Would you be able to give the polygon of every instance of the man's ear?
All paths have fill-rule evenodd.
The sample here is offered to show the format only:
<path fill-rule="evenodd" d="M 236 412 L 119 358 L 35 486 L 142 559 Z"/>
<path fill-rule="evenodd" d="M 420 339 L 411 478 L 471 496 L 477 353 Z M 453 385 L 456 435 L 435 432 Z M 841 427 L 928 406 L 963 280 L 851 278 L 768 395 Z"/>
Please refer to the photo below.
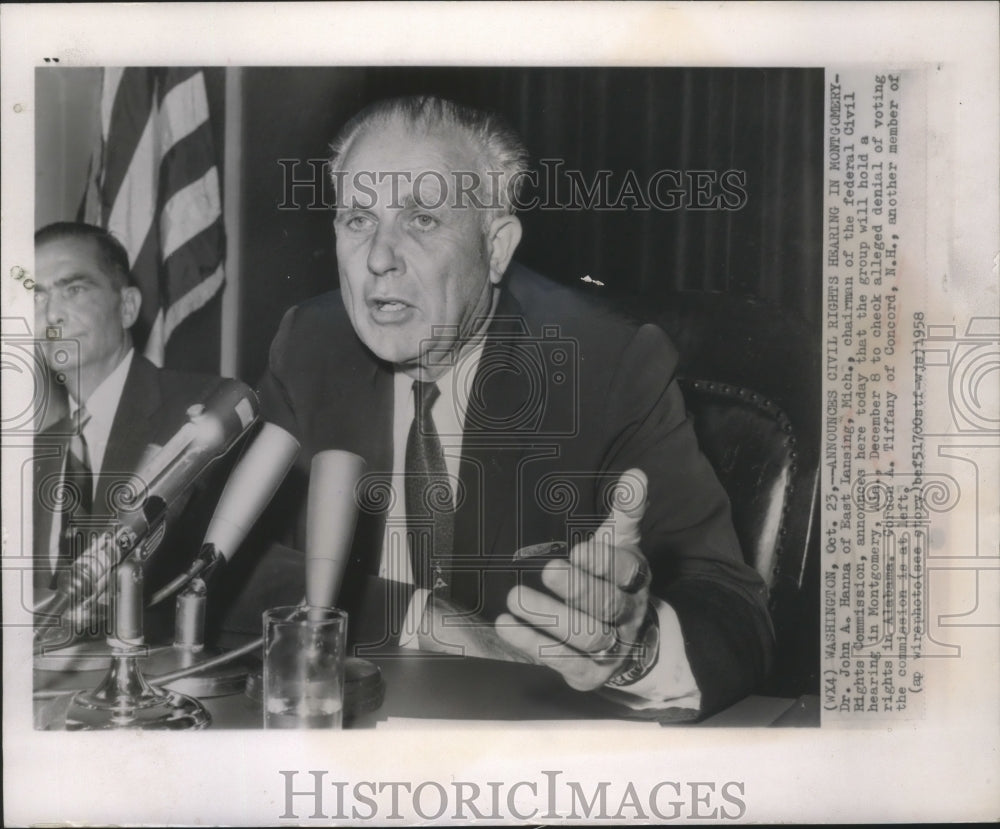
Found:
<path fill-rule="evenodd" d="M 121 316 L 123 328 L 127 330 L 131 328 L 137 320 L 142 300 L 140 288 L 130 286 L 121 289 Z"/>
<path fill-rule="evenodd" d="M 495 285 L 499 284 L 521 239 L 522 227 L 518 218 L 513 215 L 505 215 L 493 220 L 489 228 L 488 237 L 490 245 L 490 282 Z"/>

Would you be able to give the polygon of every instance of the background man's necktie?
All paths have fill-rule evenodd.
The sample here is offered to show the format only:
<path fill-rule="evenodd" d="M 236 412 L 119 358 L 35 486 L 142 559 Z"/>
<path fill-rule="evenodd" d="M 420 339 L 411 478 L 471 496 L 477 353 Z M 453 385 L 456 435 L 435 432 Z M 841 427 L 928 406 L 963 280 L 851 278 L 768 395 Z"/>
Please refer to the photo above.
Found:
<path fill-rule="evenodd" d="M 84 430 L 91 416 L 81 407 L 74 416 L 73 433 L 68 445 L 63 483 L 70 493 L 67 505 L 72 508 L 63 510 L 59 556 L 61 565 L 71 562 L 86 548 L 89 539 L 86 519 L 93 513 L 93 473 Z"/>
<path fill-rule="evenodd" d="M 434 382 L 413 381 L 415 416 L 408 435 L 405 457 L 405 492 L 408 533 L 411 541 L 411 560 L 416 586 L 434 589 L 438 593 L 447 595 L 449 578 L 447 563 L 453 552 L 454 516 L 453 499 L 441 442 L 431 414 L 432 407 L 441 392 Z"/>

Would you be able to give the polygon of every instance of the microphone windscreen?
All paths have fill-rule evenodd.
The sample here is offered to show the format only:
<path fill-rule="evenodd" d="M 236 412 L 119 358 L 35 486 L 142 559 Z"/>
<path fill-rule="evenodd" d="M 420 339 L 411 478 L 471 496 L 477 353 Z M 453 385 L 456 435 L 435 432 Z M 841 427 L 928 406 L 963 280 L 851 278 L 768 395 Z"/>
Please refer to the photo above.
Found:
<path fill-rule="evenodd" d="M 357 517 L 356 488 L 365 470 L 365 461 L 356 454 L 339 450 L 326 450 L 315 455 L 312 461 L 309 487 L 306 538 L 306 603 L 314 607 L 333 606 L 337 598 L 349 555 Z"/>
<path fill-rule="evenodd" d="M 151 457 L 147 454 L 136 476 L 138 483 L 151 495 L 157 495 L 169 504 L 197 478 L 215 458 L 225 454 L 257 419 L 259 403 L 255 393 L 242 382 L 224 378 L 204 402 L 191 405 L 187 411 L 187 420 L 162 448 Z"/>
<path fill-rule="evenodd" d="M 238 462 L 229 477 L 205 535 L 204 544 L 210 544 L 229 561 L 243 542 L 253 525 L 267 506 L 287 474 L 299 450 L 299 443 L 289 432 L 274 424 L 266 422 Z"/>

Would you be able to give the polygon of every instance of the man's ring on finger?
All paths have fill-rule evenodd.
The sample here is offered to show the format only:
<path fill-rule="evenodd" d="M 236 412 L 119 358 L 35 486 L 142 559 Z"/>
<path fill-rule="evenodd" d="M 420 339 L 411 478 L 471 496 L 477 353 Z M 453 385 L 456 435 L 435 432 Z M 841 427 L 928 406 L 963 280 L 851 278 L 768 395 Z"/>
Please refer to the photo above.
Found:
<path fill-rule="evenodd" d="M 635 572 L 629 582 L 620 589 L 627 593 L 636 593 L 648 586 L 651 579 L 651 572 L 648 563 L 645 558 L 641 558 Z"/>
<path fill-rule="evenodd" d="M 622 642 L 616 627 L 610 627 L 607 632 L 612 638 L 611 643 L 600 650 L 589 652 L 589 656 L 596 662 L 610 662 L 617 658 L 621 648 Z"/>

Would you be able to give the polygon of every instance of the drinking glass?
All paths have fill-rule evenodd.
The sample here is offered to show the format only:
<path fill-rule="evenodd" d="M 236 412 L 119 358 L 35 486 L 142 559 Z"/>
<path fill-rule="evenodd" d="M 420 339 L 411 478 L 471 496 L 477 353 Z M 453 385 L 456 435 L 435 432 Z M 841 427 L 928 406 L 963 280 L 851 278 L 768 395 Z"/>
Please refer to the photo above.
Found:
<path fill-rule="evenodd" d="M 265 729 L 338 729 L 342 727 L 347 619 L 345 611 L 329 607 L 287 606 L 273 608 L 264 612 L 263 708 Z"/>

